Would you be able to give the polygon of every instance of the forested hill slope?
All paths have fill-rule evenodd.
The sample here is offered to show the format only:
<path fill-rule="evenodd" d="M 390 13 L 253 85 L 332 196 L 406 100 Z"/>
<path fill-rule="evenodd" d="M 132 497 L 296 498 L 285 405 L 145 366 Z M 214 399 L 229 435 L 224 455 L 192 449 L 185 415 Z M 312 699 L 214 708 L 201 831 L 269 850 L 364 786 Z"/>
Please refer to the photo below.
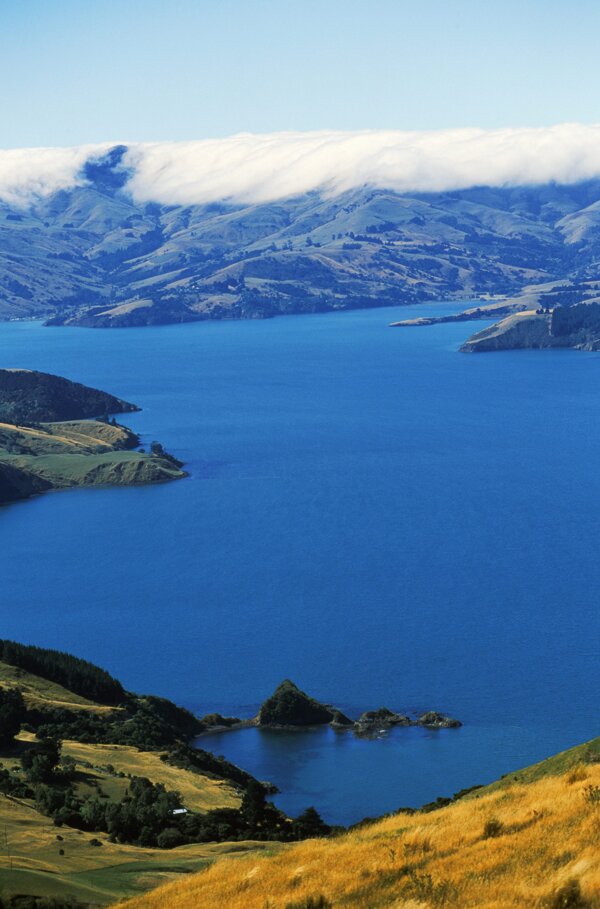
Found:
<path fill-rule="evenodd" d="M 264 317 L 276 314 L 416 302 L 429 299 L 514 294 L 525 285 L 564 279 L 584 280 L 600 276 L 600 180 L 577 184 L 503 188 L 478 187 L 452 192 L 404 194 L 365 186 L 332 197 L 313 191 L 274 202 L 245 204 L 227 202 L 198 205 L 137 204 L 127 192 L 128 174 L 122 163 L 126 148 L 119 146 L 85 165 L 76 186 L 20 206 L 0 202 L 0 318 L 49 317 L 53 322 L 97 326 L 127 326 L 212 318 Z"/>
<path fill-rule="evenodd" d="M 0 369 L 0 422 L 16 424 L 20 421 L 31 422 L 47 422 L 86 419 L 111 414 L 138 411 L 138 407 L 110 394 L 58 376 L 37 371 L 24 369 Z"/>

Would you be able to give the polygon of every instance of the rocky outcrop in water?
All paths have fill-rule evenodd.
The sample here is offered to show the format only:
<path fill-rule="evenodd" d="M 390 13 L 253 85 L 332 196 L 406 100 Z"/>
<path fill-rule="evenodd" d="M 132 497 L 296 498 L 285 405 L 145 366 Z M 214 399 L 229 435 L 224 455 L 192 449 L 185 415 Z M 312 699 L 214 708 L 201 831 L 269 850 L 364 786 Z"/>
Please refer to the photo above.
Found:
<path fill-rule="evenodd" d="M 271 697 L 264 702 L 256 718 L 256 725 L 264 727 L 300 727 L 320 725 L 324 725 L 335 722 L 337 726 L 352 722 L 339 711 L 319 702 L 302 691 L 291 680 L 284 680 L 277 688 Z"/>
<path fill-rule="evenodd" d="M 386 731 L 395 726 L 408 726 L 412 725 L 411 721 L 407 716 L 392 711 L 384 707 L 382 707 L 376 710 L 364 712 L 354 724 L 354 730 L 357 735 L 371 735 Z"/>
<path fill-rule="evenodd" d="M 414 724 L 415 725 L 433 729 L 459 728 L 463 724 L 458 720 L 435 711 L 428 711 L 418 717 Z"/>
<path fill-rule="evenodd" d="M 435 711 L 429 711 L 414 719 L 385 707 L 363 713 L 355 722 L 337 708 L 321 703 L 301 690 L 291 680 L 285 680 L 263 704 L 257 716 L 252 721 L 243 721 L 212 715 L 203 719 L 204 724 L 209 719 L 215 722 L 208 724 L 214 728 L 239 728 L 250 725 L 274 728 L 298 728 L 323 725 L 330 725 L 334 728 L 353 731 L 356 735 L 368 737 L 386 732 L 395 727 L 421 726 L 433 729 L 456 728 L 462 725 L 459 721 Z"/>

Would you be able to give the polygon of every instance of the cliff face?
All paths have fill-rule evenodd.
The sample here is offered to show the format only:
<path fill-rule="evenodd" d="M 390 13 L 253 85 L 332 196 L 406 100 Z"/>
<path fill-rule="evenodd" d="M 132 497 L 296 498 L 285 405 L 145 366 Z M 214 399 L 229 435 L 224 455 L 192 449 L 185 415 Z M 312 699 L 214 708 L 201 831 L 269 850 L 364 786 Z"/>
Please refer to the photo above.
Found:
<path fill-rule="evenodd" d="M 528 311 L 511 315 L 497 323 L 475 334 L 462 345 L 461 350 L 465 352 L 475 352 L 535 348 L 542 348 L 556 346 L 550 332 L 550 315 Z"/>
<path fill-rule="evenodd" d="M 0 504 L 15 502 L 51 488 L 51 484 L 42 478 L 12 465 L 0 462 Z"/>

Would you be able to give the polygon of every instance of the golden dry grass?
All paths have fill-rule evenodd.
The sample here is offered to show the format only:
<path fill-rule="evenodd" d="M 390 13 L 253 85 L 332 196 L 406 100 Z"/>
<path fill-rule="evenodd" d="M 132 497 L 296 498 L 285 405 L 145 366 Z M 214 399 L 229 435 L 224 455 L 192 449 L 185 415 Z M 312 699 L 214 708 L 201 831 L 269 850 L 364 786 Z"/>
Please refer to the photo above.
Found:
<path fill-rule="evenodd" d="M 441 906 L 463 909 L 526 909 L 530 907 L 552 907 L 557 893 L 570 879 L 578 880 L 587 907 L 600 907 L 600 803 L 589 798 L 589 786 L 600 786 L 600 764 L 590 764 L 526 784 L 517 782 L 463 800 L 429 814 L 399 814 L 332 840 L 314 840 L 288 847 L 272 858 L 251 857 L 218 861 L 206 871 L 127 902 L 121 909 L 284 909 L 307 898 L 322 895 L 335 907 L 412 909 Z M 496 836 L 484 836 L 487 823 L 494 819 L 499 823 Z"/>

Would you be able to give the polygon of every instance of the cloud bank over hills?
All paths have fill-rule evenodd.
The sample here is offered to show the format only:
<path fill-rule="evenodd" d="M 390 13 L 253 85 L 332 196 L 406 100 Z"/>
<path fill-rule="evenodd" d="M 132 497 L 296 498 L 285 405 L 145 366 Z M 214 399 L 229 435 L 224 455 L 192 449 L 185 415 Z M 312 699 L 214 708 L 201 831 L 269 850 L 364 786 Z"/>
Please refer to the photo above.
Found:
<path fill-rule="evenodd" d="M 482 130 L 477 128 L 419 132 L 378 131 L 249 134 L 187 142 L 127 143 L 119 165 L 127 175 L 126 189 L 137 203 L 156 202 L 166 205 L 196 205 L 226 200 L 245 204 L 270 202 L 318 190 L 327 198 L 364 185 L 404 192 L 442 192 L 484 185 L 495 187 L 556 183 L 571 184 L 600 176 L 600 125 L 564 124 L 546 128 Z M 73 147 L 0 150 L 0 201 L 23 206 L 58 191 L 86 185 L 85 163 L 101 157 L 116 143 Z"/>

